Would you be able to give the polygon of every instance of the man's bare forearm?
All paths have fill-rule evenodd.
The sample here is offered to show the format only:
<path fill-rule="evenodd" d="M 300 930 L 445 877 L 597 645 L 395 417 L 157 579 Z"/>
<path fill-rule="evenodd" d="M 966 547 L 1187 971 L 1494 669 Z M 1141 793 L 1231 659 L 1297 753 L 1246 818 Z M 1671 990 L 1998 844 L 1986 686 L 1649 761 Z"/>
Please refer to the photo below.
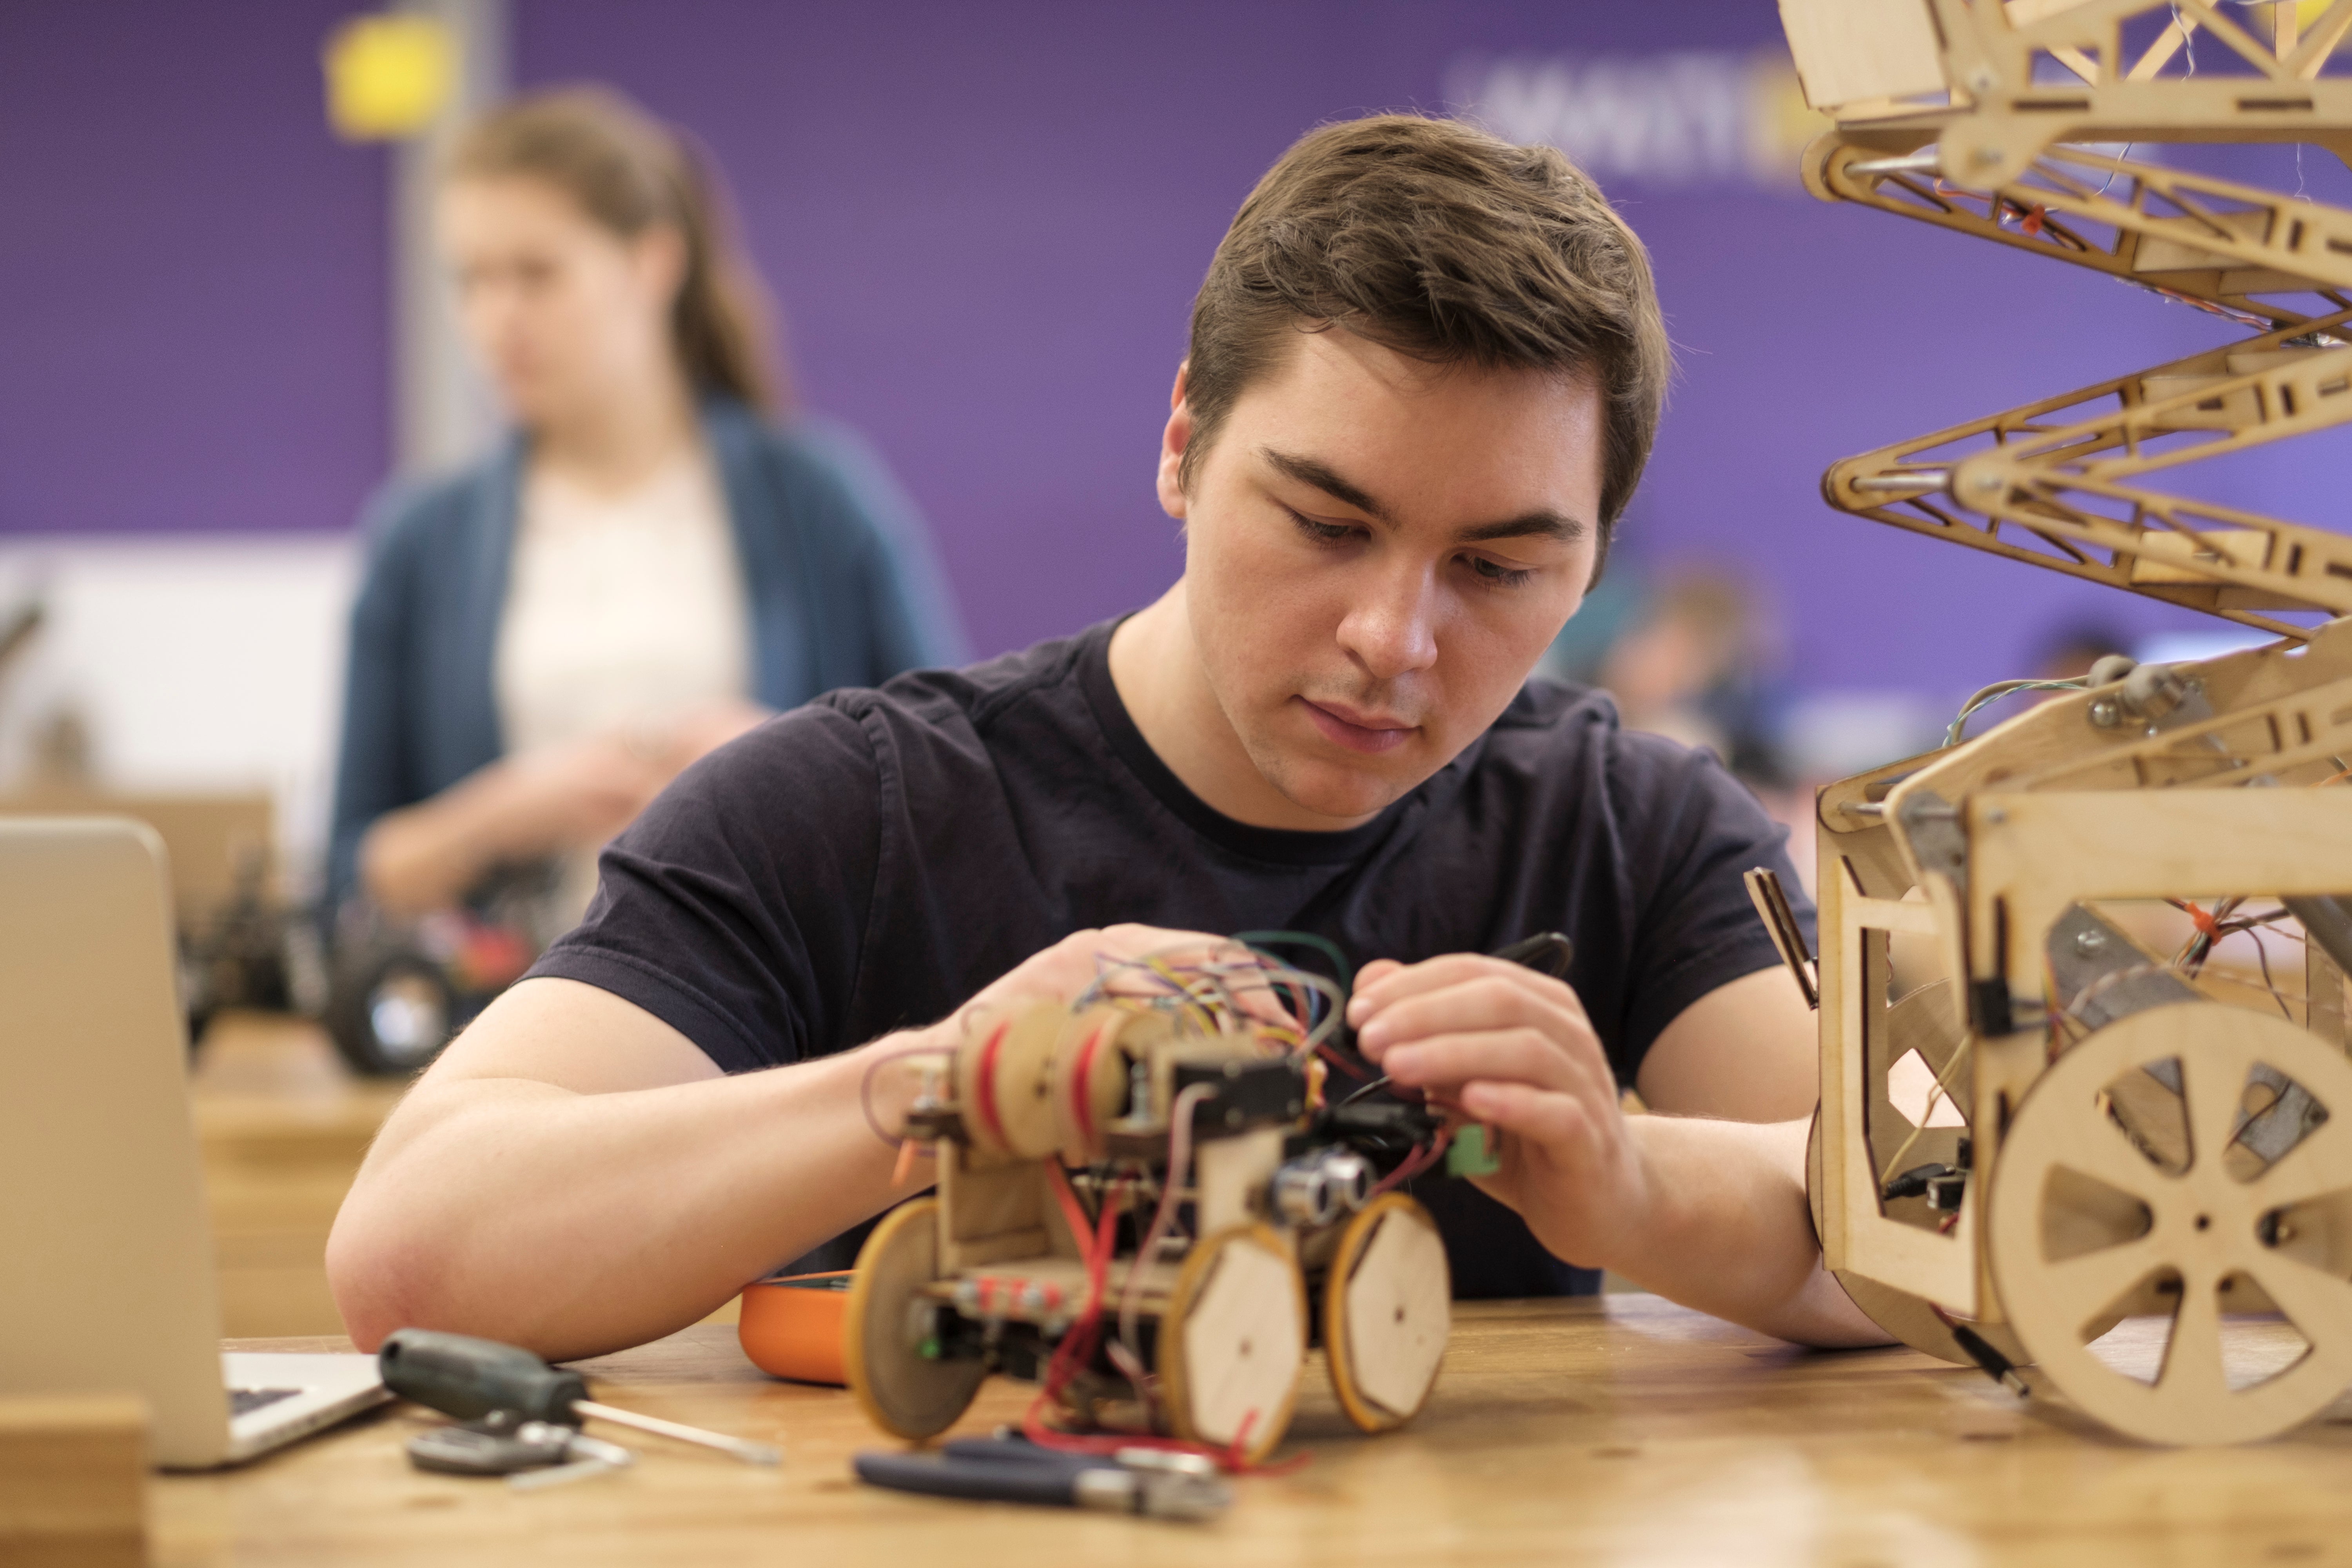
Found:
<path fill-rule="evenodd" d="M 1691 1307 L 1792 1342 L 1825 1347 L 1885 1343 L 1887 1335 L 1861 1313 L 1822 1266 L 1803 1184 L 1805 1123 L 1759 1124 L 1664 1116 L 1630 1118 L 1630 1130 L 1641 1149 L 1652 1199 L 1647 1224 L 1630 1229 L 1621 1252 L 1608 1266 L 1640 1286 Z"/>
<path fill-rule="evenodd" d="M 583 1093 L 523 1078 L 462 1078 L 425 1083 L 404 1102 L 363 1169 L 329 1243 L 329 1268 L 349 1330 L 363 1348 L 400 1325 L 443 1327 L 521 1343 L 551 1357 L 575 1357 L 643 1342 L 702 1318 L 744 1284 L 866 1217 L 891 1201 L 892 1151 L 871 1133 L 857 1109 L 858 1083 L 872 1058 L 855 1053 L 772 1071 L 609 1093 Z"/>

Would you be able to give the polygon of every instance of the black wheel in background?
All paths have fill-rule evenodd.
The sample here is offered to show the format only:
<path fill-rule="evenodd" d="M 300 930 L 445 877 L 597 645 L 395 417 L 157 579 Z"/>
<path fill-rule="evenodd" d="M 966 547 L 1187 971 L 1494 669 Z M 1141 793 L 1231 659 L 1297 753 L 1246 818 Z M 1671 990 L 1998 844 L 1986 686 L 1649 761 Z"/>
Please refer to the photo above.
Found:
<path fill-rule="evenodd" d="M 325 1021 L 340 1052 L 353 1069 L 369 1076 L 394 1077 L 413 1075 L 426 1067 L 452 1039 L 457 1025 L 457 998 L 438 966 L 419 956 L 400 953 L 341 976 L 331 996 Z"/>

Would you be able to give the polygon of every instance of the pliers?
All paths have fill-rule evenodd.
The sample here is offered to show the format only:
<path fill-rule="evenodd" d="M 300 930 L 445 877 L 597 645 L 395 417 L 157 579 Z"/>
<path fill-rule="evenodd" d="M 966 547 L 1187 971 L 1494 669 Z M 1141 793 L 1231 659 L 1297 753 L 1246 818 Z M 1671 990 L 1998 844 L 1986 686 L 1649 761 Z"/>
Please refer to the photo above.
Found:
<path fill-rule="evenodd" d="M 865 1482 L 894 1489 L 963 1499 L 1088 1508 L 1182 1520 L 1206 1520 L 1221 1514 L 1232 1502 L 1231 1488 L 1210 1461 L 1199 1456 L 1141 1447 L 1121 1449 L 1112 1455 L 1073 1454 L 1042 1447 L 1016 1435 L 950 1440 L 935 1455 L 870 1451 L 855 1456 L 854 1471 Z"/>

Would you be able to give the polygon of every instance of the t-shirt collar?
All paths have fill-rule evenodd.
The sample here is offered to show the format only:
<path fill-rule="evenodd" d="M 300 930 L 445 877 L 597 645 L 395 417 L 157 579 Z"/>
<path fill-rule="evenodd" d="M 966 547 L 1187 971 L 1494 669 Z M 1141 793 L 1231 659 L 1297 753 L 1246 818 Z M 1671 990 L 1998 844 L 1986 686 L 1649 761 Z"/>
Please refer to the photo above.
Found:
<path fill-rule="evenodd" d="M 1243 823 L 1214 809 L 1191 791 L 1150 745 L 1126 709 L 1110 673 L 1107 650 L 1118 620 L 1092 626 L 1082 637 L 1077 668 L 1082 689 L 1113 752 L 1171 812 L 1202 837 L 1237 855 L 1276 864 L 1329 865 L 1353 861 L 1386 835 L 1419 793 L 1410 793 L 1357 827 L 1330 831 L 1275 829 Z"/>

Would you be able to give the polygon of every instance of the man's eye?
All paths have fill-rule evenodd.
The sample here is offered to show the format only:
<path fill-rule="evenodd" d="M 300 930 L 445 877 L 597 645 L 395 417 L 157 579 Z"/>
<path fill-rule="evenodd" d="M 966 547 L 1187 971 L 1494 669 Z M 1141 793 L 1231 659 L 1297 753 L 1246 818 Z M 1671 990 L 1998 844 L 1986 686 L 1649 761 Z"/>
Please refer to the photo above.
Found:
<path fill-rule="evenodd" d="M 1466 558 L 1474 574 L 1483 581 L 1500 586 L 1515 586 L 1525 583 L 1534 575 L 1532 570 L 1507 568 L 1487 558 L 1473 556 Z"/>
<path fill-rule="evenodd" d="M 1309 518 L 1286 507 L 1285 510 L 1297 529 L 1310 540 L 1322 543 L 1335 543 L 1343 542 L 1358 534 L 1360 531 L 1353 527 L 1324 523 Z"/>

